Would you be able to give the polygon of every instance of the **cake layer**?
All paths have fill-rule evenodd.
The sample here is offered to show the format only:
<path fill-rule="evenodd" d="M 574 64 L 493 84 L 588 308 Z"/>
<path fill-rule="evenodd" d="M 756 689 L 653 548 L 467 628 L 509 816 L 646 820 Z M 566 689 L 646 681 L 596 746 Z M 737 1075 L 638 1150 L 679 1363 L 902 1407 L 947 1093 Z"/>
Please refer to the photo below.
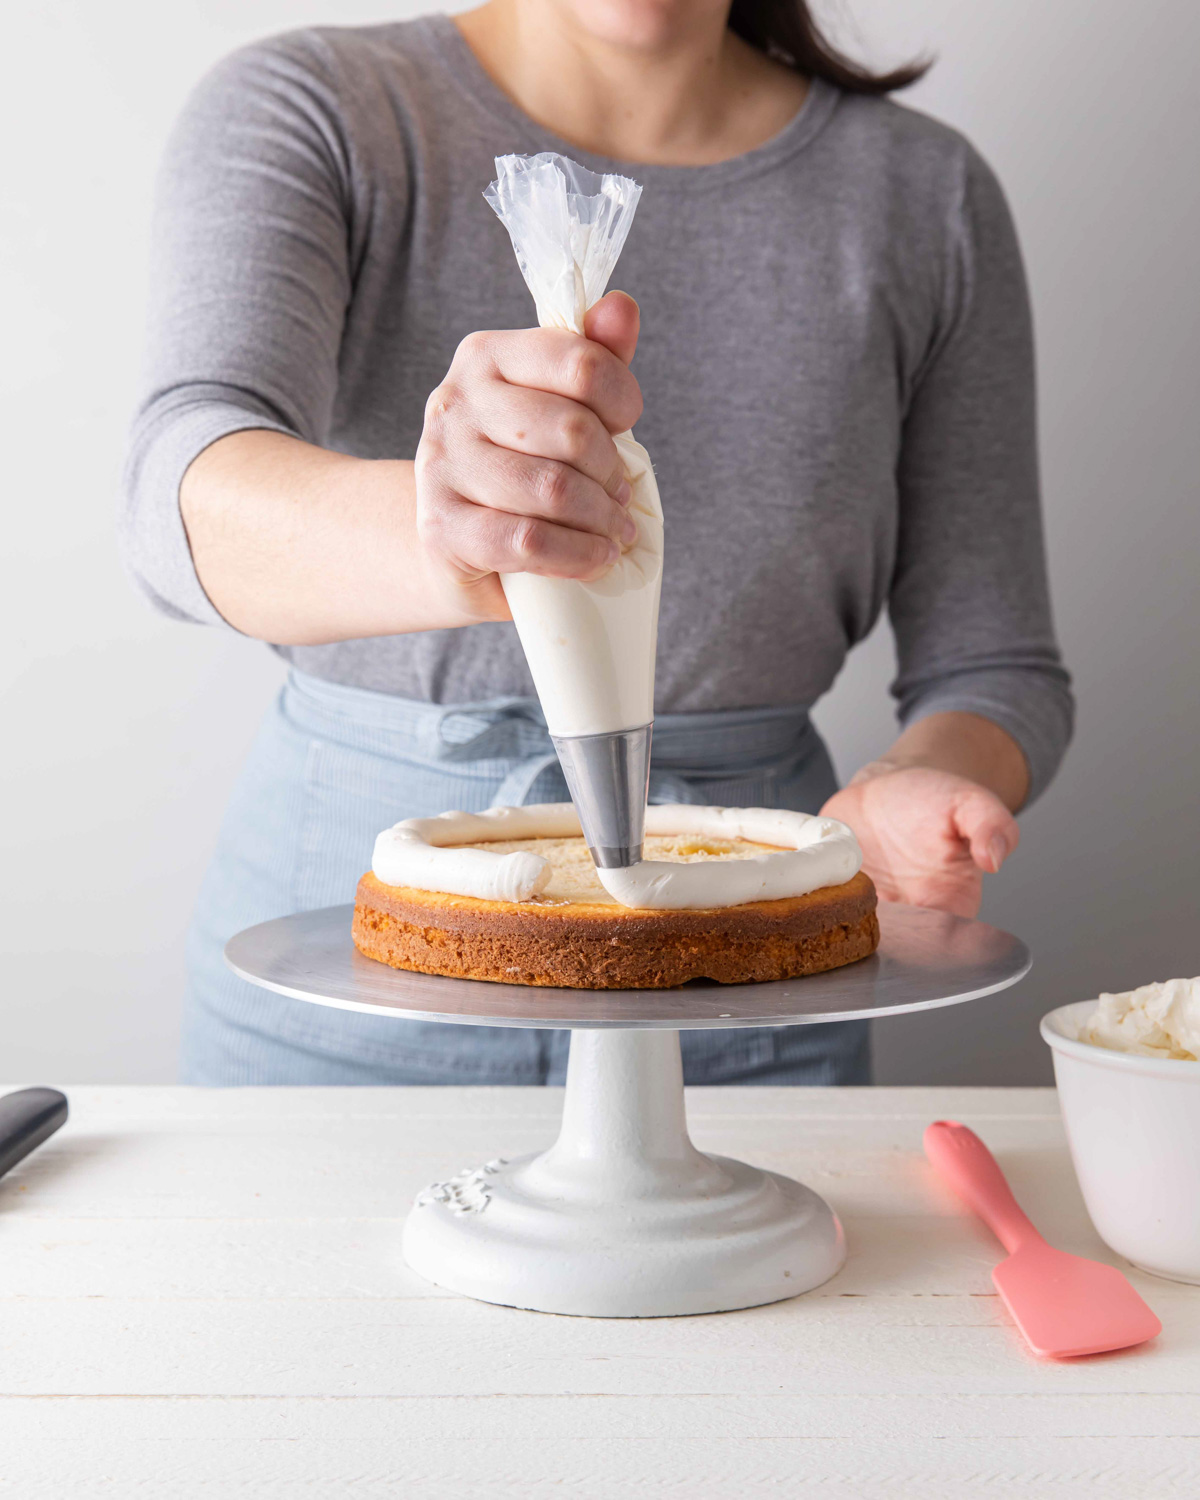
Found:
<path fill-rule="evenodd" d="M 821 972 L 867 957 L 879 943 L 875 889 L 862 872 L 846 883 L 799 896 L 716 909 L 652 911 L 633 910 L 580 890 L 576 899 L 556 898 L 507 903 L 382 884 L 371 872 L 364 875 L 358 886 L 353 929 L 355 945 L 367 956 L 397 968 L 490 981 L 576 988 L 669 988 L 703 977 L 723 983 L 763 982 Z M 738 858 L 740 851 L 696 851 L 695 858 Z"/>

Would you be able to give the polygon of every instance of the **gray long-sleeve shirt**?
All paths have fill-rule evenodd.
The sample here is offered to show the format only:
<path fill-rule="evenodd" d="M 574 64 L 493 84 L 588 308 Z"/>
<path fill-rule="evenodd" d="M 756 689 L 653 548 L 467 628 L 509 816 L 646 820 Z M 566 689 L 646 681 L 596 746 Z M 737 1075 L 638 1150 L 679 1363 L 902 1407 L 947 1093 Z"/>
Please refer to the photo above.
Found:
<path fill-rule="evenodd" d="M 208 444 L 236 430 L 265 427 L 364 458 L 413 457 L 427 400 L 468 331 L 532 325 L 532 306 L 504 231 L 482 198 L 495 154 L 561 150 L 597 170 L 626 171 L 646 188 L 615 281 L 640 301 L 644 328 L 634 367 L 646 400 L 637 435 L 654 458 L 667 524 L 657 675 L 659 712 L 815 703 L 886 604 L 896 636 L 900 671 L 893 688 L 904 723 L 947 708 L 981 713 L 1009 731 L 1027 754 L 1035 795 L 1054 773 L 1070 735 L 1072 700 L 1051 627 L 1039 510 L 1031 326 L 1019 249 L 1003 196 L 986 164 L 954 130 L 890 101 L 848 96 L 818 81 L 795 120 L 759 150 L 716 165 L 684 168 L 613 163 L 574 149 L 528 119 L 489 79 L 446 17 L 389 26 L 296 32 L 236 52 L 205 78 L 185 108 L 162 167 L 153 250 L 149 369 L 126 472 L 122 543 L 131 569 L 155 604 L 176 618 L 219 623 L 191 562 L 177 497 L 184 470 Z M 533 691 L 514 627 L 498 624 L 278 650 L 303 670 L 339 682 L 448 704 Z"/>

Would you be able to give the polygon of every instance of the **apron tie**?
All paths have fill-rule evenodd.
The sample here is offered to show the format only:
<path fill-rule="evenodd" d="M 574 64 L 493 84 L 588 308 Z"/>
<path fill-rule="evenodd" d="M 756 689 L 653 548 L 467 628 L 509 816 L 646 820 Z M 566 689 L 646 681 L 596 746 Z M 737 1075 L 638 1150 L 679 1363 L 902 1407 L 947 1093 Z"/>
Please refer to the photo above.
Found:
<path fill-rule="evenodd" d="M 439 758 L 454 761 L 466 760 L 508 763 L 489 807 L 526 806 L 540 777 L 552 771 L 562 786 L 561 798 L 568 795 L 554 746 L 538 704 L 516 699 L 493 707 L 443 710 L 438 717 Z M 689 778 L 713 774 L 708 767 L 663 766 L 652 752 L 648 799 L 651 804 L 672 803 L 698 805 L 704 798 Z M 665 734 L 656 735 L 652 750 L 657 753 L 663 740 L 668 758 L 673 747 L 681 759 L 694 757 L 694 743 L 679 745 L 680 733 L 668 726 Z M 795 757 L 797 737 L 791 724 L 784 753 L 789 761 Z M 718 754 L 723 762 L 733 758 L 734 749 L 726 742 Z M 778 746 L 772 745 L 771 749 L 778 759 Z"/>
<path fill-rule="evenodd" d="M 293 717 L 335 740 L 346 717 L 352 718 L 376 754 L 410 757 L 436 775 L 436 767 L 462 766 L 472 778 L 487 778 L 495 788 L 489 807 L 567 800 L 568 793 L 541 707 L 536 697 L 507 696 L 460 705 L 439 705 L 329 683 L 292 670 L 287 696 Z M 808 765 L 814 780 L 810 800 L 820 803 L 832 788 L 832 772 L 823 745 L 804 708 L 788 706 L 658 715 L 655 721 L 649 783 L 649 802 L 699 805 L 717 799 L 743 806 L 747 792 L 772 805 L 778 780 L 790 782 Z"/>
<path fill-rule="evenodd" d="M 536 753 L 520 761 L 505 777 L 499 786 L 490 804 L 492 808 L 508 806 L 524 806 L 529 800 L 534 784 L 543 773 L 558 766 L 557 755 L 552 745 L 548 752 Z"/>

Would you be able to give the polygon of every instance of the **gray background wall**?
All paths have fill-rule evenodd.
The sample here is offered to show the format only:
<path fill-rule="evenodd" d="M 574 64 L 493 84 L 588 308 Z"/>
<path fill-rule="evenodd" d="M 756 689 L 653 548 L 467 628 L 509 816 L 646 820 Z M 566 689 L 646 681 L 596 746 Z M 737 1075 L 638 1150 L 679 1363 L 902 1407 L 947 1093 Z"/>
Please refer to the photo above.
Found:
<path fill-rule="evenodd" d="M 173 1076 L 184 927 L 230 784 L 280 672 L 266 649 L 230 635 L 160 622 L 138 603 L 119 572 L 112 539 L 114 482 L 136 377 L 150 182 L 163 139 L 186 88 L 214 58 L 246 39 L 302 23 L 377 21 L 425 8 L 398 0 L 108 0 L 39 0 L 7 24 L 8 65 L 0 107 L 8 149 L 0 211 L 4 534 L 0 550 L 3 814 L 0 818 L 0 1074 L 49 1081 L 161 1081 Z M 1077 743 L 1057 784 L 1024 819 L 1021 852 L 988 886 L 984 916 L 1025 936 L 1036 953 L 1035 973 L 1007 998 L 877 1025 L 878 1081 L 1032 1083 L 1050 1078 L 1035 1027 L 1041 1011 L 1066 1000 L 1200 969 L 1200 831 L 1197 807 L 1200 449 L 1198 294 L 1200 95 L 1194 85 L 1200 14 L 1190 0 L 1149 0 L 1134 13 L 1120 0 L 899 0 L 858 0 L 833 16 L 843 39 L 877 63 L 933 50 L 940 62 L 909 100 L 970 133 L 1005 180 L 1022 233 L 1036 302 L 1048 535 L 1059 626 L 1081 699 Z M 890 646 L 882 630 L 855 655 L 819 716 L 845 775 L 888 743 Z"/>

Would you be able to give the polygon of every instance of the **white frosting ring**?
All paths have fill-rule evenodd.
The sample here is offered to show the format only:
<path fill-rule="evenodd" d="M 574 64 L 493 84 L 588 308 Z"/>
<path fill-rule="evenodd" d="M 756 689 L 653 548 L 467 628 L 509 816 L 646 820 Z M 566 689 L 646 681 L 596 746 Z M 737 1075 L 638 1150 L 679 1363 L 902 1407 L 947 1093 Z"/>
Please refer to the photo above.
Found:
<path fill-rule="evenodd" d="M 615 900 L 628 907 L 659 910 L 708 909 L 797 896 L 851 880 L 863 864 L 861 850 L 852 831 L 842 822 L 792 811 L 655 804 L 647 808 L 645 832 L 745 840 L 776 846 L 780 851 L 733 860 L 687 863 L 647 860 L 624 869 L 597 869 L 598 878 Z"/>
<path fill-rule="evenodd" d="M 380 833 L 375 844 L 371 870 L 382 883 L 508 902 L 526 901 L 542 890 L 550 879 L 550 866 L 544 858 L 527 852 L 502 854 L 484 850 L 448 846 L 477 842 L 580 835 L 581 827 L 571 803 L 496 808 L 477 814 L 451 810 L 434 817 L 405 820 Z"/>
<path fill-rule="evenodd" d="M 797 896 L 850 880 L 862 866 L 861 850 L 851 829 L 836 820 L 783 810 L 704 807 L 677 805 L 651 805 L 646 812 L 646 833 L 736 839 L 776 846 L 778 851 L 743 859 L 688 863 L 648 860 L 627 868 L 596 871 L 600 881 L 617 902 L 630 908 L 662 910 L 711 909 Z M 492 809 L 479 814 L 452 811 L 430 818 L 406 820 L 381 833 L 376 841 L 371 870 L 381 882 L 505 902 L 527 901 L 546 887 L 551 868 L 544 858 L 527 852 L 502 854 L 457 846 L 472 842 L 581 836 L 580 822 L 570 802 Z"/>

